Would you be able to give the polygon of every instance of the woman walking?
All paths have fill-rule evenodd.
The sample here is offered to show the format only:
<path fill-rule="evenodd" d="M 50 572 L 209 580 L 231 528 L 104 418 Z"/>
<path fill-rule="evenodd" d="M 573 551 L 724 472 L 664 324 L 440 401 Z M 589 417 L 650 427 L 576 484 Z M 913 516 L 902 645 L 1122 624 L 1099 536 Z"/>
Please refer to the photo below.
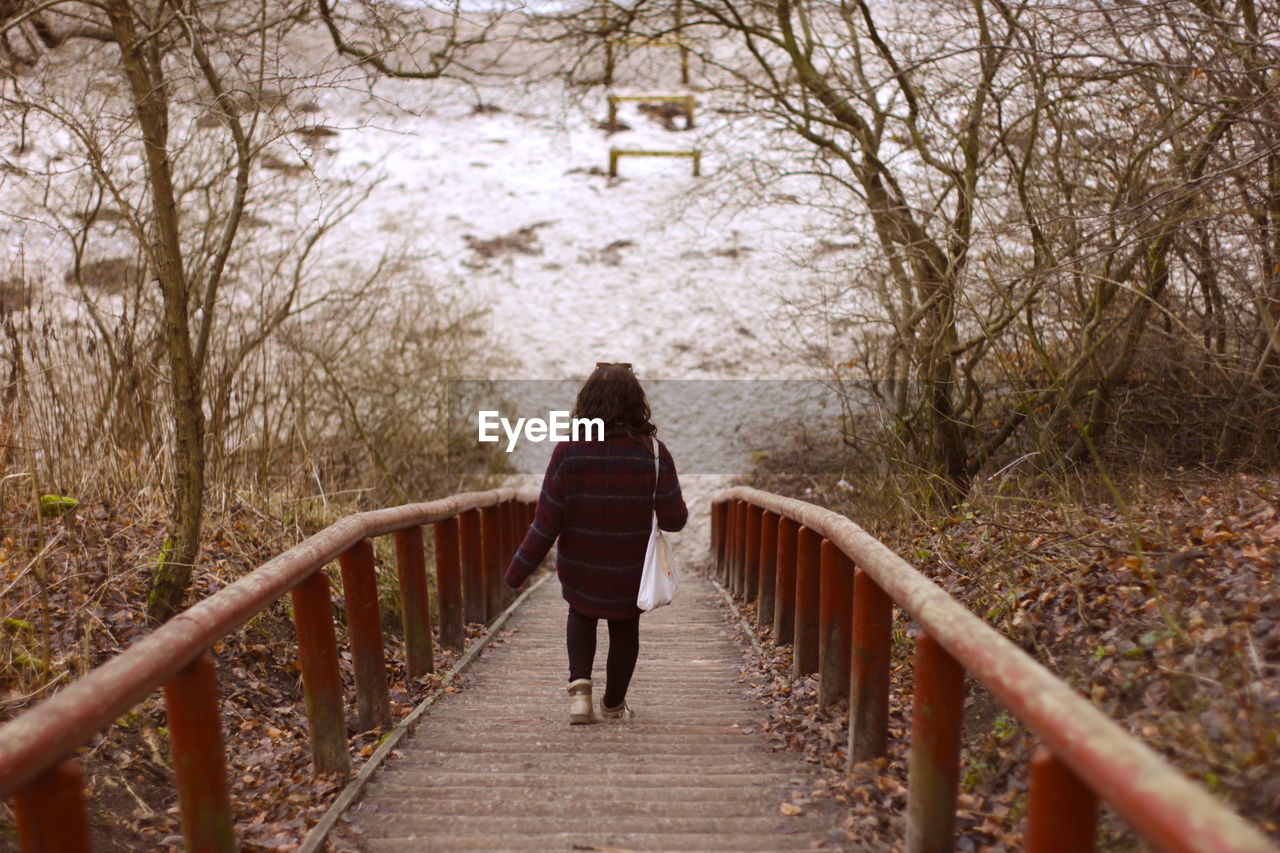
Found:
<path fill-rule="evenodd" d="M 688 517 L 671 453 L 656 438 L 645 393 L 629 364 L 600 363 L 580 390 L 571 417 L 600 420 L 605 424 L 604 440 L 560 442 L 554 450 L 545 475 L 533 523 L 507 569 L 505 583 L 518 588 L 539 565 L 558 538 L 557 570 L 564 597 L 569 605 L 566 635 L 569 663 L 570 724 L 594 723 L 591 681 L 599 619 L 607 620 L 609 635 L 605 693 L 601 699 L 601 717 L 618 719 L 630 711 L 625 698 L 638 656 L 640 613 L 636 601 L 654 510 L 661 530 L 680 531 Z M 654 452 L 659 456 L 655 482 Z"/>

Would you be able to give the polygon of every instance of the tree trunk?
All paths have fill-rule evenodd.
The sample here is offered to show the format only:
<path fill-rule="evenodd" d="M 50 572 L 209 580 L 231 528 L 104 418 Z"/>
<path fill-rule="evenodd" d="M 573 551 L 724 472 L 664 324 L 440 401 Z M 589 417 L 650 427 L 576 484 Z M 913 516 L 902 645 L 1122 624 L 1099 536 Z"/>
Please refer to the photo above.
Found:
<path fill-rule="evenodd" d="M 174 428 L 173 477 L 169 534 L 154 573 L 146 610 L 153 624 L 165 621 L 181 609 L 198 552 L 202 518 L 205 468 L 204 427 L 199 372 L 193 353 L 188 312 L 189 287 L 185 274 L 179 227 L 179 215 L 168 150 L 167 91 L 155 36 L 141 40 L 127 0 L 111 0 L 108 13 L 134 103 L 142 136 L 153 218 L 148 261 L 159 282 L 164 310 L 164 340 L 170 376 L 170 402 Z"/>
<path fill-rule="evenodd" d="M 955 404 L 955 387 L 957 382 L 956 357 L 953 353 L 957 339 L 952 303 L 953 285 L 947 281 L 940 281 L 927 288 L 933 303 L 926 321 L 924 343 L 927 348 L 921 370 L 931 422 L 933 463 L 939 477 L 935 494 L 941 506 L 949 508 L 962 501 L 968 493 L 970 482 L 967 460 L 967 444 L 962 423 L 958 419 Z"/>
<path fill-rule="evenodd" d="M 1078 427 L 1076 440 L 1063 457 L 1062 466 L 1090 461 L 1098 462 L 1099 443 L 1113 424 L 1114 419 L 1111 410 L 1117 387 L 1128 379 L 1154 304 L 1161 297 L 1169 281 L 1167 255 L 1171 241 L 1163 236 L 1152 248 L 1148 258 L 1145 289 L 1137 295 L 1128 319 L 1125 336 L 1118 353 L 1096 387 L 1087 419 Z"/>

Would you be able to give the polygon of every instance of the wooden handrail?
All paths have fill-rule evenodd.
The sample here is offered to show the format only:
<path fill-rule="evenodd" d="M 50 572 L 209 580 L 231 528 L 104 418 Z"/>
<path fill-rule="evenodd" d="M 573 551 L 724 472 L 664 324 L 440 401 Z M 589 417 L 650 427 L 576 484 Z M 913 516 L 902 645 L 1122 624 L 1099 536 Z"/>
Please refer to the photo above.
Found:
<path fill-rule="evenodd" d="M 713 497 L 712 544 L 717 569 L 727 588 L 746 598 L 757 593 L 745 591 L 749 578 L 759 586 L 795 583 L 796 539 L 786 525 L 793 523 L 823 539 L 853 562 L 853 602 L 850 759 L 863 760 L 883 753 L 890 627 L 883 595 L 907 612 L 926 632 L 917 647 L 909 797 L 907 851 L 952 850 L 962 704 L 964 671 L 982 683 L 1045 744 L 1048 753 L 1038 755 L 1033 780 L 1031 822 L 1062 823 L 1062 816 L 1045 811 L 1074 808 L 1075 838 L 1090 837 L 1090 797 L 1078 796 L 1081 785 L 1110 805 L 1144 837 L 1162 850 L 1207 853 L 1275 853 L 1277 848 L 1253 826 L 1231 811 L 913 567 L 847 517 L 818 506 L 747 487 L 735 487 Z M 781 588 L 772 598 L 775 624 L 785 623 L 777 609 L 794 606 L 795 637 L 814 615 L 802 612 L 801 602 Z M 748 552 L 748 543 L 778 542 L 772 562 Z M 1041 830 L 1028 833 L 1028 839 L 1056 839 L 1062 851 L 1063 835 Z M 764 535 L 752 525 L 781 524 L 777 535 Z M 1036 792 L 1037 778 L 1055 790 Z M 824 586 L 820 598 L 836 592 Z"/>
<path fill-rule="evenodd" d="M 318 770 L 345 771 L 347 766 L 345 726 L 327 578 L 318 572 L 329 563 L 342 557 L 345 578 L 361 581 L 347 590 L 348 622 L 360 627 L 352 646 L 358 660 L 357 693 L 363 723 L 386 721 L 385 667 L 377 665 L 382 643 L 379 626 L 365 611 L 377 604 L 368 539 L 396 532 L 401 569 L 402 598 L 410 634 L 416 634 L 415 667 L 430 666 L 430 648 L 422 649 L 426 609 L 425 587 L 415 575 L 423 572 L 421 527 L 476 514 L 485 526 L 486 574 L 502 571 L 501 560 L 510 558 L 531 518 L 537 492 L 502 489 L 458 494 L 440 500 L 371 511 L 345 517 L 270 560 L 236 582 L 183 611 L 120 654 L 0 728 L 0 797 L 14 796 L 23 850 L 32 849 L 46 832 L 58 832 L 58 850 L 87 849 L 87 829 L 69 841 L 56 813 L 44 805 L 56 799 L 75 800 L 67 785 L 79 785 L 80 774 L 65 759 L 121 715 L 164 686 L 175 751 L 183 741 L 179 717 L 204 727 L 203 741 L 209 740 L 208 721 L 219 717 L 215 676 L 207 650 L 288 592 L 293 595 L 314 761 Z M 186 774 L 176 760 L 183 826 L 189 849 L 234 849 L 226 804 L 225 785 L 194 778 L 225 775 L 225 766 L 210 767 L 210 744 L 186 739 L 200 755 Z M 492 618 L 501 576 L 487 577 L 478 572 L 468 578 L 467 599 L 482 599 L 466 611 Z M 462 621 L 464 604 L 454 598 L 448 619 Z M 193 804 L 182 797 L 187 786 L 207 800 Z M 217 738 L 217 762 L 225 765 Z M 457 555 L 448 555 L 454 575 Z M 430 623 L 425 626 L 425 642 L 430 643 Z M 407 575 L 412 595 L 404 596 Z M 455 625 L 447 635 L 461 637 Z"/>

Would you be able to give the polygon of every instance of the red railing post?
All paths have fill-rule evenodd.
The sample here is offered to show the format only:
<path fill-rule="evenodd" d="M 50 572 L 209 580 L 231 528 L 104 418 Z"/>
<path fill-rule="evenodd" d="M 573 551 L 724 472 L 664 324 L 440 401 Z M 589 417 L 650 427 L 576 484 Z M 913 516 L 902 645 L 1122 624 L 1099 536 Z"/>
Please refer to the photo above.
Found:
<path fill-rule="evenodd" d="M 185 850 L 189 853 L 236 853 L 240 848 L 236 840 L 227 780 L 219 692 L 214 661 L 209 652 L 203 652 L 166 683 L 163 689 Z"/>
<path fill-rule="evenodd" d="M 501 504 L 503 524 L 502 555 L 501 563 L 508 564 L 514 552 L 515 531 L 517 522 L 515 512 L 516 508 L 514 498 Z"/>
<path fill-rule="evenodd" d="M 513 508 L 513 515 L 515 519 L 515 534 L 512 544 L 510 557 L 514 559 L 530 529 L 532 519 L 526 505 L 516 502 Z"/>
<path fill-rule="evenodd" d="M 435 558 L 440 640 L 442 646 L 459 651 L 463 648 L 464 635 L 461 580 L 459 554 L 459 519 L 455 516 L 434 523 Z"/>
<path fill-rule="evenodd" d="M 83 773 L 77 760 L 67 759 L 33 778 L 14 793 L 13 800 L 18 833 L 19 850 L 23 853 L 91 853 L 91 840 L 84 791 Z"/>
<path fill-rule="evenodd" d="M 745 501 L 737 501 L 737 532 L 733 546 L 733 592 L 739 601 L 744 601 L 746 594 L 746 539 L 751 505 Z"/>
<path fill-rule="evenodd" d="M 856 568 L 854 574 L 852 642 L 848 754 L 850 764 L 883 756 L 887 749 L 890 670 L 892 638 L 892 600 L 866 572 Z"/>
<path fill-rule="evenodd" d="M 499 574 L 506 566 L 500 567 L 501 555 L 501 530 L 500 511 L 497 506 L 488 506 L 481 509 L 481 531 L 482 535 L 481 554 L 481 571 L 485 593 L 485 613 L 484 622 L 488 622 L 502 611 L 502 581 Z"/>
<path fill-rule="evenodd" d="M 725 523 L 722 546 L 723 557 L 720 581 L 724 588 L 731 591 L 732 583 L 732 571 L 734 546 L 736 533 L 735 501 L 729 500 L 724 503 L 724 517 Z"/>
<path fill-rule="evenodd" d="M 743 538 L 745 534 L 745 505 L 742 501 L 735 499 L 730 506 L 729 539 L 727 577 L 726 587 L 734 597 L 740 595 L 740 580 L 743 545 Z"/>
<path fill-rule="evenodd" d="M 435 671 L 429 589 L 425 562 L 424 531 L 420 525 L 395 532 L 394 537 L 401 608 L 402 629 L 405 641 L 406 673 L 410 679 Z M 439 551 L 437 546 L 437 565 L 439 565 Z M 437 576 L 438 590 L 442 586 Z"/>
<path fill-rule="evenodd" d="M 955 813 L 958 790 L 965 673 L 963 669 L 940 644 L 926 633 L 918 638 L 914 664 L 914 702 L 913 706 L 906 839 L 906 853 L 950 853 L 954 846 Z"/>
<path fill-rule="evenodd" d="M 748 603 L 756 599 L 759 580 L 760 545 L 763 508 L 749 504 L 747 508 L 746 525 L 745 550 L 742 599 L 744 603 Z"/>
<path fill-rule="evenodd" d="M 487 601 L 483 571 L 481 522 L 479 509 L 472 509 L 458 515 L 460 542 L 460 565 L 463 582 L 463 610 L 464 620 L 469 623 L 484 623 Z"/>
<path fill-rule="evenodd" d="M 820 565 L 819 648 L 819 704 L 830 705 L 848 695 L 850 676 L 851 626 L 853 593 L 853 565 L 847 556 L 831 542 L 824 539 L 821 545 Z"/>
<path fill-rule="evenodd" d="M 532 528 L 536 512 L 536 505 L 532 504 L 522 504 L 522 520 L 521 537 L 519 542 L 517 542 L 517 550 L 523 542 L 525 536 L 527 536 Z"/>
<path fill-rule="evenodd" d="M 757 595 L 758 604 L 756 616 L 756 625 L 758 631 L 773 626 L 774 614 L 777 554 L 777 541 L 779 514 L 767 511 L 762 514 L 759 548 L 759 579 Z"/>
<path fill-rule="evenodd" d="M 711 542 L 714 564 L 715 578 L 723 583 L 725 559 L 725 539 L 728 503 L 722 501 L 712 504 L 711 519 Z"/>
<path fill-rule="evenodd" d="M 314 768 L 318 772 L 335 772 L 344 775 L 349 771 L 346 724 L 328 577 L 322 569 L 318 569 L 291 590 L 311 747 Z"/>
<path fill-rule="evenodd" d="M 349 640 L 355 679 L 356 701 L 360 728 L 364 731 L 391 724 L 385 655 L 381 632 L 381 618 L 373 548 L 369 540 L 362 540 L 341 554 L 339 560 L 342 579 Z M 409 569 L 422 572 L 421 532 L 418 528 L 418 565 Z M 398 547 L 402 537 L 396 537 Z"/>
<path fill-rule="evenodd" d="M 1096 850 L 1097 830 L 1099 808 L 1097 796 L 1076 774 L 1045 747 L 1037 747 L 1030 763 L 1030 797 L 1026 846 L 1027 853 L 1089 853 Z"/>
<path fill-rule="evenodd" d="M 492 507 L 495 529 L 495 547 L 494 560 L 495 572 L 492 578 L 498 580 L 493 585 L 496 608 L 494 612 L 490 614 L 490 619 L 505 608 L 508 600 L 509 588 L 501 580 L 500 572 L 507 566 L 505 556 L 507 552 L 510 533 L 510 526 L 506 502 L 499 502 Z M 499 565 L 502 569 L 496 569 Z"/>
<path fill-rule="evenodd" d="M 501 580 L 501 570 L 507 566 L 502 557 L 506 553 L 509 528 L 505 502 L 499 502 L 490 507 L 494 528 L 494 550 L 491 558 L 493 562 L 489 579 L 492 596 L 490 606 L 494 608 L 489 614 L 489 620 L 506 608 L 508 587 Z"/>
<path fill-rule="evenodd" d="M 797 543 L 799 524 L 791 519 L 784 517 L 778 522 L 774 621 L 773 628 L 775 645 L 792 643 L 794 638 L 794 627 L 796 580 Z"/>
<path fill-rule="evenodd" d="M 818 533 L 806 527 L 801 527 L 797 539 L 797 549 L 792 674 L 793 678 L 800 678 L 818 671 L 819 657 L 819 589 L 820 550 L 823 539 Z"/>
<path fill-rule="evenodd" d="M 522 510 L 514 497 L 509 504 L 509 523 L 510 537 L 507 552 L 505 556 L 499 578 L 503 588 L 508 590 L 509 596 L 513 601 L 517 594 L 501 581 L 502 576 L 507 566 L 514 557 L 523 539 L 525 528 L 522 518 Z"/>
<path fill-rule="evenodd" d="M 497 579 L 498 588 L 504 591 L 504 600 L 509 604 L 516 596 L 515 591 L 506 585 L 502 578 L 506 568 L 509 564 L 514 555 L 519 543 L 518 530 L 519 521 L 517 505 L 514 498 L 503 505 L 503 512 L 505 536 Z"/>

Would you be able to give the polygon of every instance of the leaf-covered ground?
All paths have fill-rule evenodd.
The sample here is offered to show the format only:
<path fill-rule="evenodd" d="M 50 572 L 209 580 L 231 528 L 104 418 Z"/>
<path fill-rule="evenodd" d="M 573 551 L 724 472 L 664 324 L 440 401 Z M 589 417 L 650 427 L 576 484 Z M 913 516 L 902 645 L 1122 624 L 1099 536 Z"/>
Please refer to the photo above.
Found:
<path fill-rule="evenodd" d="M 1075 506 L 1021 501 L 1016 511 L 997 499 L 970 505 L 953 515 L 874 530 L 883 540 L 1132 732 L 1270 835 L 1280 838 L 1280 477 L 1241 476 L 1172 484 L 1122 508 L 1102 501 Z M 788 647 L 773 648 L 764 632 L 761 655 L 744 637 L 744 680 L 769 713 L 768 728 L 777 748 L 803 750 L 810 761 L 831 768 L 827 786 L 812 793 L 847 805 L 849 837 L 882 843 L 886 850 L 901 844 L 907 780 L 905 734 L 909 729 L 912 636 L 918 629 L 899 611 L 895 631 L 889 755 L 846 770 L 847 706 L 819 708 L 814 678 L 792 682 Z M 1036 742 L 1017 720 L 975 681 L 968 682 L 957 851 L 1019 851 L 1026 808 L 1026 762 Z M 818 483 L 762 483 L 764 488 L 788 487 L 796 496 L 840 510 L 848 510 L 847 483 L 825 489 Z M 1117 817 L 1104 813 L 1101 846 L 1112 851 L 1143 848 Z M 754 625 L 752 604 L 743 612 Z"/>

